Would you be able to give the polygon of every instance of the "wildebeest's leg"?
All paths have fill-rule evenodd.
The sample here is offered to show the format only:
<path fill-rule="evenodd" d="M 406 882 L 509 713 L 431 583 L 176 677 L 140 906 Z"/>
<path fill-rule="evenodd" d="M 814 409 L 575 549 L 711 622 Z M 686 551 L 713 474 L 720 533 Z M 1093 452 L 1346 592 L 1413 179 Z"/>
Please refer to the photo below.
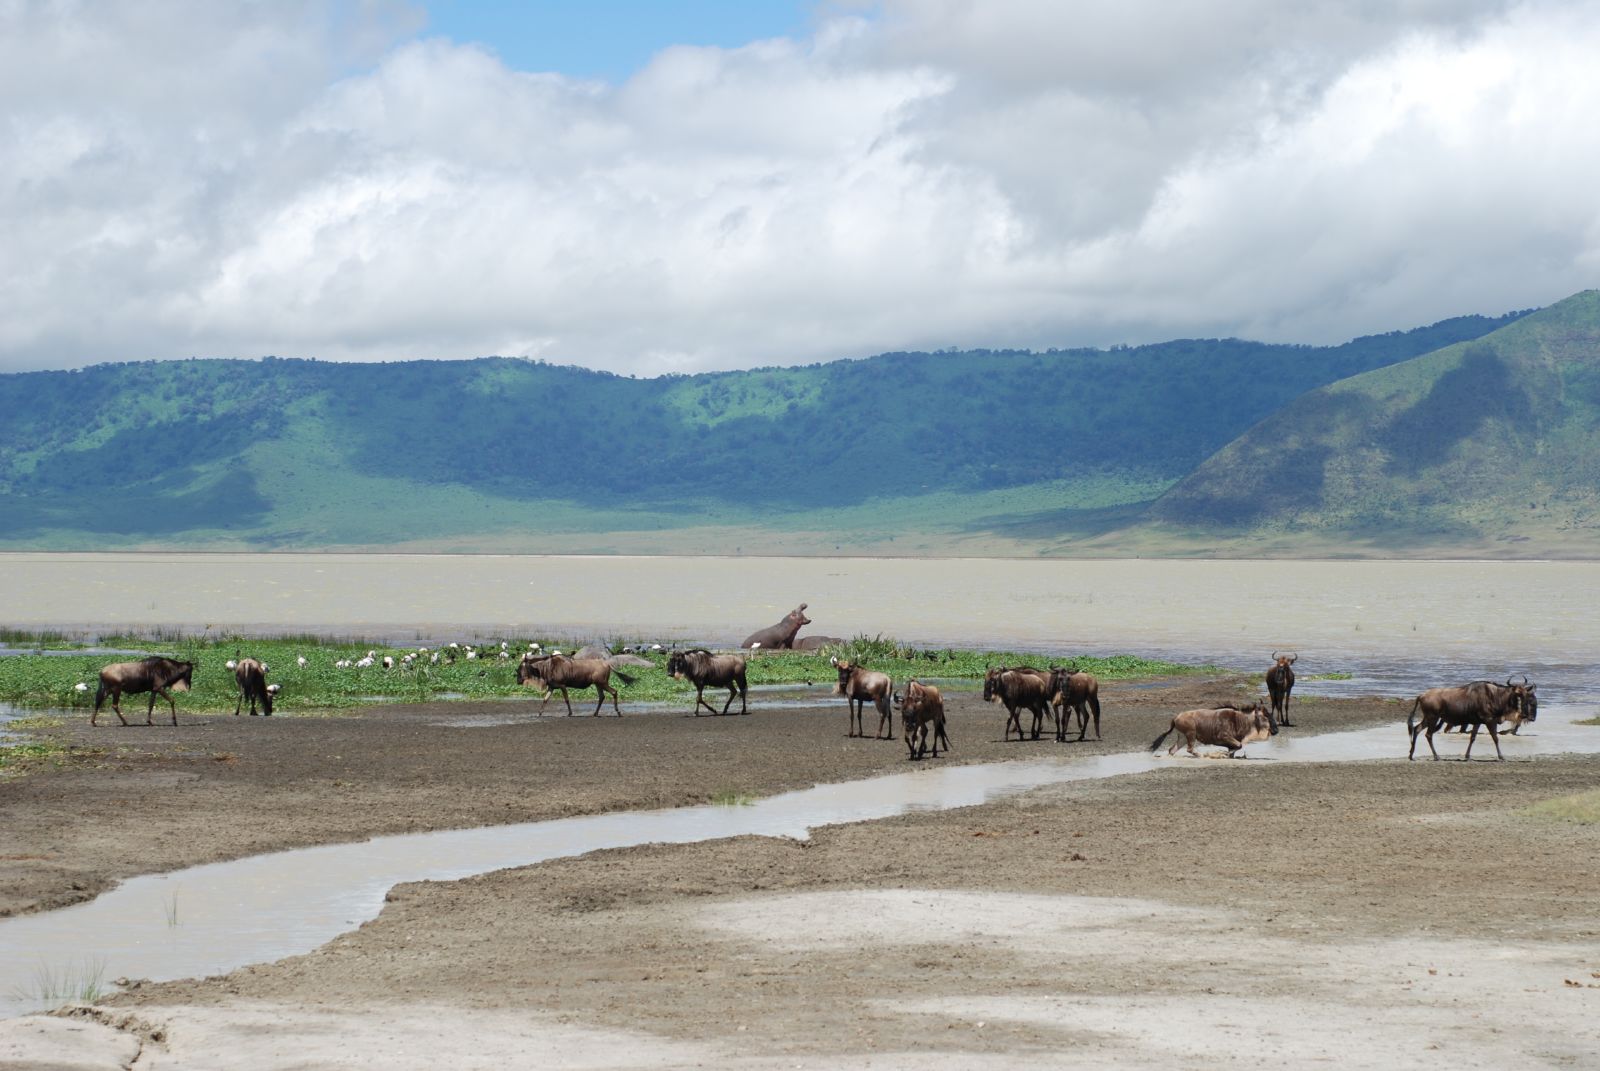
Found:
<path fill-rule="evenodd" d="M 873 699 L 880 715 L 880 723 L 874 739 L 892 739 L 893 733 L 893 716 L 888 693 Z"/>
<path fill-rule="evenodd" d="M 1244 745 L 1242 741 L 1235 737 L 1230 735 L 1225 735 L 1217 742 L 1227 749 L 1227 755 L 1229 759 L 1237 757 L 1237 753 L 1241 752 Z"/>
<path fill-rule="evenodd" d="M 937 757 L 938 749 L 938 745 L 941 739 L 947 752 L 950 748 L 950 743 L 945 730 L 945 723 L 942 716 L 935 722 L 934 751 L 935 757 Z"/>
<path fill-rule="evenodd" d="M 570 698 L 566 687 L 561 687 L 560 690 L 563 696 L 564 701 L 567 707 L 568 715 L 569 717 L 574 716 L 570 701 Z"/>
<path fill-rule="evenodd" d="M 693 712 L 696 717 L 700 717 L 699 710 L 703 704 L 712 714 L 716 714 L 716 709 L 710 704 L 703 699 L 704 683 L 697 683 L 697 690 L 696 701 Z"/>
<path fill-rule="evenodd" d="M 617 717 L 622 717 L 619 702 L 619 689 L 615 686 L 602 685 L 603 688 L 610 692 L 613 702 L 614 711 Z"/>
<path fill-rule="evenodd" d="M 1004 739 L 1009 741 L 1010 737 L 1010 732 L 1013 726 L 1016 728 L 1018 741 L 1024 738 L 1020 723 L 1019 708 L 1008 704 L 1008 720 L 1004 732 Z"/>
<path fill-rule="evenodd" d="M 1424 723 L 1423 727 L 1426 741 L 1430 749 L 1433 760 L 1437 761 L 1440 757 L 1433 742 L 1433 738 L 1440 725 L 1439 720 L 1429 716 Z"/>
<path fill-rule="evenodd" d="M 1464 757 L 1463 761 L 1470 761 L 1470 753 L 1481 724 L 1480 722 L 1474 722 L 1472 726 L 1471 733 Z"/>
<path fill-rule="evenodd" d="M 1282 715 L 1280 719 L 1280 725 L 1286 727 L 1292 727 L 1293 725 L 1289 718 L 1289 711 L 1291 695 L 1290 691 L 1285 691 L 1282 701 Z"/>
<path fill-rule="evenodd" d="M 1498 733 L 1496 723 L 1492 721 L 1487 723 L 1487 727 L 1493 743 L 1496 749 L 1498 761 L 1504 761 L 1504 757 L 1498 742 Z"/>
<path fill-rule="evenodd" d="M 735 681 L 738 688 L 741 701 L 741 715 L 748 715 L 748 684 L 746 674 L 741 670 Z"/>
<path fill-rule="evenodd" d="M 738 688 L 736 683 L 730 680 L 727 685 L 729 689 L 729 695 L 720 713 L 722 715 L 726 715 L 731 708 L 732 700 L 738 696 Z"/>
<path fill-rule="evenodd" d="M 147 725 L 153 725 L 153 706 L 160 689 L 152 687 L 150 693 L 150 698 L 147 707 Z"/>
<path fill-rule="evenodd" d="M 1192 733 L 1186 733 L 1187 750 L 1188 754 L 1194 757 L 1200 757 L 1198 752 L 1195 750 L 1196 736 Z M 1171 749 L 1169 749 L 1169 756 L 1173 754 L 1179 745 L 1179 741 L 1175 741 Z"/>
<path fill-rule="evenodd" d="M 241 686 L 240 694 L 236 704 L 235 717 L 239 716 L 241 712 L 243 703 L 245 698 L 249 691 Z M 255 713 L 253 699 L 252 700 L 252 715 Z"/>

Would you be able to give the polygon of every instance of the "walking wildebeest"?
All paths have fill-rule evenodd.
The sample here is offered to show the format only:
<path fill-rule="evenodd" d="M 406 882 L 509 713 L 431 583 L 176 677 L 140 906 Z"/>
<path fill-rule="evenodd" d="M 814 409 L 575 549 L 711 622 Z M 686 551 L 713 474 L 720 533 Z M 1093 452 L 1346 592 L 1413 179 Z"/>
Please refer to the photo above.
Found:
<path fill-rule="evenodd" d="M 1055 712 L 1057 742 L 1066 740 L 1069 713 L 1076 713 L 1080 731 L 1079 742 L 1085 738 L 1091 712 L 1097 740 L 1101 739 L 1100 724 L 1100 705 L 1098 697 L 1098 679 L 1091 674 L 1069 668 L 1052 668 L 1047 689 Z"/>
<path fill-rule="evenodd" d="M 950 745 L 945 728 L 945 713 L 940 689 L 912 678 L 907 682 L 904 694 L 894 693 L 894 703 L 901 711 L 903 734 L 911 760 L 919 760 L 925 755 L 931 738 L 933 757 L 937 758 L 941 741 L 948 752 Z"/>
<path fill-rule="evenodd" d="M 541 717 L 553 690 L 561 691 L 570 717 L 573 713 L 567 689 L 595 687 L 597 691 L 597 705 L 593 715 L 598 717 L 607 693 L 611 695 L 617 716 L 621 716 L 617 689 L 608 683 L 613 672 L 625 684 L 632 684 L 636 679 L 616 669 L 603 659 L 574 659 L 558 654 L 536 658 L 524 657 L 519 664 L 517 678 L 519 684 L 527 685 L 536 680 L 543 689 L 543 700 L 538 712 Z"/>
<path fill-rule="evenodd" d="M 123 725 L 129 725 L 120 710 L 119 701 L 122 694 L 151 693 L 147 711 L 147 725 L 153 725 L 153 705 L 158 695 L 169 703 L 173 725 L 177 726 L 175 706 L 169 691 L 189 691 L 195 664 L 166 657 L 151 657 L 138 661 L 109 664 L 99 671 L 99 684 L 91 717 L 91 725 L 96 725 L 98 712 L 105 697 L 109 694 L 114 711 Z"/>
<path fill-rule="evenodd" d="M 796 635 L 801 627 L 812 622 L 804 614 L 807 604 L 803 603 L 776 624 L 753 633 L 740 644 L 741 648 L 780 649 L 793 649 Z"/>
<path fill-rule="evenodd" d="M 1186 737 L 1188 754 L 1198 757 L 1195 742 L 1226 747 L 1229 758 L 1237 757 L 1246 743 L 1267 739 L 1278 732 L 1277 727 L 1266 707 L 1258 702 L 1242 709 L 1228 707 L 1185 711 L 1173 717 L 1169 726 L 1149 747 L 1152 752 L 1157 750 L 1169 734 L 1176 731 Z M 1169 756 L 1174 754 L 1182 741 L 1175 741 L 1168 751 Z"/>
<path fill-rule="evenodd" d="M 244 701 L 248 698 L 251 706 L 250 715 L 256 717 L 258 700 L 266 716 L 271 716 L 273 711 L 273 693 L 266 683 L 264 664 L 253 658 L 242 658 L 236 665 L 234 674 L 241 692 L 236 706 L 235 717 L 240 714 Z"/>
<path fill-rule="evenodd" d="M 1267 672 L 1265 678 L 1271 705 L 1270 714 L 1280 726 L 1293 726 L 1287 717 L 1291 693 L 1295 682 L 1295 675 L 1291 667 L 1297 659 L 1297 653 L 1288 656 L 1280 655 L 1275 651 L 1273 655 L 1275 663 Z"/>
<path fill-rule="evenodd" d="M 1425 731 L 1427 742 L 1434 759 L 1440 758 L 1433 744 L 1433 736 L 1443 726 L 1472 729 L 1463 761 L 1469 760 L 1471 749 L 1480 728 L 1486 727 L 1495 746 L 1498 760 L 1504 759 L 1498 740 L 1498 723 L 1517 711 L 1525 716 L 1529 706 L 1536 712 L 1536 698 L 1531 698 L 1534 686 L 1527 683 L 1524 676 L 1524 683 L 1518 684 L 1509 679 L 1503 684 L 1487 681 L 1475 681 L 1463 686 L 1434 688 L 1423 692 L 1415 700 L 1406 720 L 1410 743 L 1408 759 L 1413 759 L 1418 734 Z"/>
<path fill-rule="evenodd" d="M 703 705 L 714 714 L 726 715 L 735 695 L 741 699 L 741 714 L 747 714 L 747 666 L 745 656 L 736 654 L 714 655 L 706 649 L 693 649 L 687 651 L 671 653 L 666 664 L 666 673 L 671 677 L 690 680 L 696 687 L 695 716 L 699 716 L 699 707 Z M 703 689 L 707 686 L 729 687 L 730 696 L 720 712 L 703 699 Z"/>
<path fill-rule="evenodd" d="M 991 667 L 986 674 L 983 695 L 985 701 L 1003 703 L 1008 711 L 1008 719 L 1003 735 L 1008 741 L 1011 728 L 1015 725 L 1019 741 L 1025 737 L 1020 723 L 1019 710 L 1025 708 L 1033 712 L 1032 740 L 1039 740 L 1046 711 L 1054 713 L 1050 705 L 1050 673 L 1029 667 Z"/>
<path fill-rule="evenodd" d="M 834 693 L 846 698 L 850 711 L 850 737 L 865 736 L 863 718 L 865 702 L 870 699 L 880 714 L 880 722 L 875 739 L 892 739 L 893 718 L 890 700 L 893 689 L 891 677 L 884 673 L 865 669 L 848 661 L 835 657 L 830 660 L 839 674 Z"/>

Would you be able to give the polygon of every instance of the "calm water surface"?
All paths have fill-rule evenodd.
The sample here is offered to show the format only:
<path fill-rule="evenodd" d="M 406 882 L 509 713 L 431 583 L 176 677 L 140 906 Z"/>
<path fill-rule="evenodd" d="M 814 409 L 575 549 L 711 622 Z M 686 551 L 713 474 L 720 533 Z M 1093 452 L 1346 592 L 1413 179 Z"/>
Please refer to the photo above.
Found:
<path fill-rule="evenodd" d="M 1302 672 L 1354 671 L 1375 690 L 1406 692 L 1414 679 L 1527 671 L 1545 682 L 1589 680 L 1600 649 L 1600 562 L 1360 562 L 511 556 L 246 554 L 44 554 L 0 553 L 0 624 L 104 631 L 118 627 L 328 632 L 402 641 L 510 633 L 582 639 L 615 637 L 731 644 L 805 601 L 814 623 L 805 631 L 842 636 L 885 634 L 913 644 L 1100 654 L 1128 653 L 1255 668 L 1275 649 L 1297 649 Z M 1599 681 L 1578 693 L 1600 697 Z"/>

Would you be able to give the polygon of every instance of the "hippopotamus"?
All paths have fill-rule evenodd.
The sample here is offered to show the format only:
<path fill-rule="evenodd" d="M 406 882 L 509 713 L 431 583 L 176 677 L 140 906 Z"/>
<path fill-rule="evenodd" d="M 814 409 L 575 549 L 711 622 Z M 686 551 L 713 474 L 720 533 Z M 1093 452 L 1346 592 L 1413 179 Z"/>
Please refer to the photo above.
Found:
<path fill-rule="evenodd" d="M 741 644 L 741 648 L 782 649 L 793 649 L 796 635 L 801 627 L 812 622 L 804 614 L 807 604 L 802 603 L 775 625 L 757 631 L 746 638 Z"/>

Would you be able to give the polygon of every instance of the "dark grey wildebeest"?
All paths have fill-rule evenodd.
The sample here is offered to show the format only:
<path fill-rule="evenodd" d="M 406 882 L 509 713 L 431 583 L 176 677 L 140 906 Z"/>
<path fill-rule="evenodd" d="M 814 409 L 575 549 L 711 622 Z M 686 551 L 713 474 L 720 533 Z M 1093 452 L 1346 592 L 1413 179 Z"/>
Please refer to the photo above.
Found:
<path fill-rule="evenodd" d="M 871 701 L 880 714 L 880 722 L 875 739 L 892 739 L 893 721 L 891 702 L 893 683 L 889 674 L 868 670 L 856 664 L 835 657 L 830 660 L 838 672 L 838 680 L 834 693 L 846 697 L 850 712 L 850 736 L 865 736 L 863 718 L 865 702 Z"/>
<path fill-rule="evenodd" d="M 1516 712 L 1525 716 L 1530 706 L 1536 712 L 1536 699 L 1532 698 L 1534 687 L 1524 679 L 1520 684 L 1508 679 L 1504 684 L 1488 681 L 1475 681 L 1463 686 L 1434 688 L 1423 692 L 1415 700 L 1406 720 L 1410 743 L 1408 759 L 1414 759 L 1417 736 L 1424 733 L 1434 760 L 1440 758 L 1433 744 L 1433 735 L 1443 727 L 1470 728 L 1471 734 L 1463 760 L 1469 760 L 1471 749 L 1480 728 L 1487 728 L 1500 761 L 1504 759 L 1498 740 L 1498 724 Z"/>
<path fill-rule="evenodd" d="M 1270 712 L 1276 722 L 1281 726 L 1292 727 L 1288 714 L 1290 699 L 1295 682 L 1295 674 L 1291 667 L 1297 659 L 1297 654 L 1281 655 L 1274 651 L 1274 664 L 1267 672 L 1265 679 L 1271 705 Z"/>
<path fill-rule="evenodd" d="M 243 658 L 238 661 L 234 670 L 236 681 L 240 689 L 240 696 L 236 704 L 235 716 L 239 715 L 245 700 L 249 699 L 251 716 L 256 716 L 258 701 L 264 715 L 271 716 L 273 712 L 273 692 L 266 683 L 266 668 L 263 663 L 253 658 Z"/>
<path fill-rule="evenodd" d="M 894 704 L 901 709 L 903 735 L 911 760 L 919 760 L 925 755 L 931 741 L 933 758 L 938 758 L 940 743 L 949 751 L 950 744 L 945 727 L 945 711 L 940 690 L 935 686 L 924 684 L 913 678 L 907 681 L 904 693 L 894 694 Z"/>
<path fill-rule="evenodd" d="M 1157 750 L 1168 735 L 1176 731 L 1185 739 L 1176 740 L 1168 750 L 1171 756 L 1186 739 L 1188 754 L 1199 757 L 1195 747 L 1196 742 L 1225 747 L 1229 758 L 1239 757 L 1245 744 L 1267 739 L 1279 731 L 1268 710 L 1258 702 L 1242 709 L 1230 707 L 1189 710 L 1174 716 L 1167 730 L 1157 737 L 1150 747 L 1152 752 Z"/>
<path fill-rule="evenodd" d="M 517 684 L 531 686 L 535 681 L 543 690 L 542 702 L 538 712 L 541 716 L 553 691 L 560 690 L 570 716 L 574 715 L 567 689 L 595 687 L 597 691 L 597 705 L 593 715 L 599 716 L 607 693 L 611 696 L 616 714 L 621 716 L 617 689 L 608 683 L 613 672 L 625 684 L 632 684 L 636 679 L 613 667 L 603 659 L 574 659 L 558 654 L 537 658 L 525 656 L 518 665 Z"/>
<path fill-rule="evenodd" d="M 741 701 L 741 715 L 748 714 L 747 701 L 747 662 L 745 656 L 738 654 L 714 654 L 704 648 L 670 653 L 665 669 L 670 677 L 688 680 L 696 686 L 695 716 L 699 716 L 699 709 L 703 704 L 713 715 L 726 715 L 734 698 L 739 697 Z M 727 687 L 731 693 L 720 713 L 708 702 L 703 699 L 703 691 L 706 686 Z"/>

